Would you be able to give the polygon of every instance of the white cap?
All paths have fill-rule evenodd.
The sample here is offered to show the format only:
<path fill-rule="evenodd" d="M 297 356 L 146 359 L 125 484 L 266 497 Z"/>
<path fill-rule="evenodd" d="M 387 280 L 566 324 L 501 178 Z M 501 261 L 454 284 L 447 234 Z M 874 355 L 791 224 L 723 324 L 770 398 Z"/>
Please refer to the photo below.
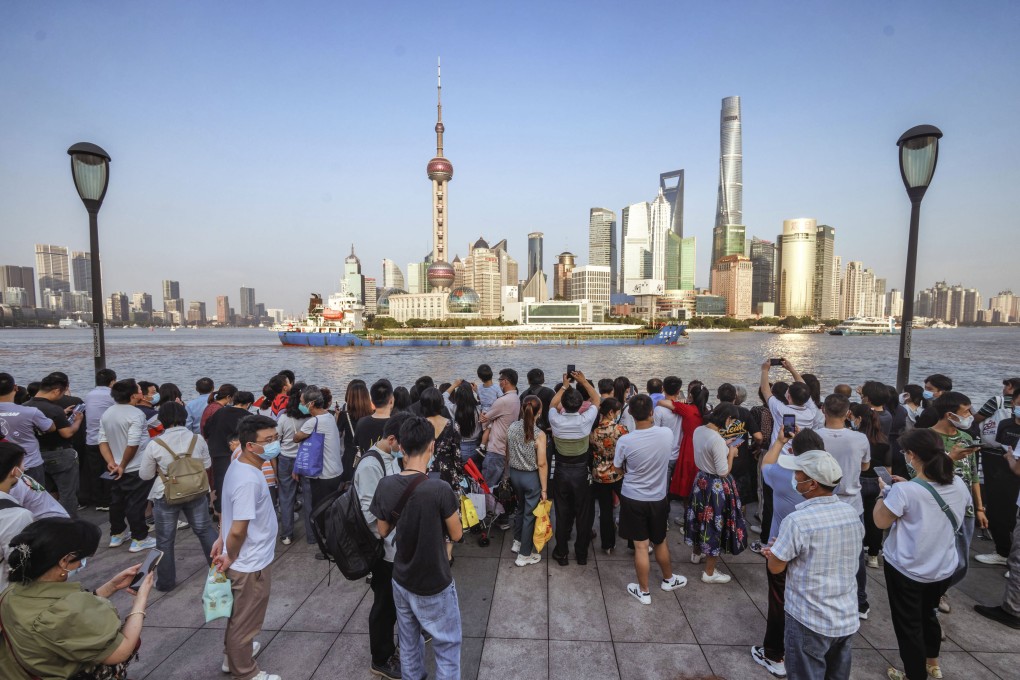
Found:
<path fill-rule="evenodd" d="M 781 467 L 791 470 L 800 470 L 809 478 L 825 486 L 833 487 L 837 486 L 843 476 L 843 472 L 838 462 L 828 453 L 822 450 L 811 450 L 795 456 L 785 455 L 779 457 L 778 462 Z"/>

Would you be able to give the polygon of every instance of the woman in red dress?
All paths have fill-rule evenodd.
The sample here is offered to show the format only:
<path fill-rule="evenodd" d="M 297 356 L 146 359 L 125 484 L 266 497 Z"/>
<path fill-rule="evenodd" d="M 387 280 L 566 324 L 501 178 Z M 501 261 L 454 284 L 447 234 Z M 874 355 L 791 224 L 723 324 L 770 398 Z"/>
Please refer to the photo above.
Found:
<path fill-rule="evenodd" d="M 670 494 L 685 500 L 690 496 L 695 477 L 698 471 L 694 461 L 693 440 L 693 431 L 703 424 L 703 417 L 707 411 L 709 392 L 700 382 L 694 381 L 689 389 L 690 403 L 675 402 L 665 399 L 658 401 L 657 407 L 669 408 L 682 419 L 682 435 L 677 463 L 674 470 L 669 489 Z"/>

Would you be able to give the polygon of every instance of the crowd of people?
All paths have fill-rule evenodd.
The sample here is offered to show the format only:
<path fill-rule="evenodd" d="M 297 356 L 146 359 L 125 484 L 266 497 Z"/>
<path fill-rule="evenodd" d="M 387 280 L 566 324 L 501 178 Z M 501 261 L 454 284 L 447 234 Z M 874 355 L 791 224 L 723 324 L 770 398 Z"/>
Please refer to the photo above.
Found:
<path fill-rule="evenodd" d="M 382 549 L 370 568 L 369 669 L 384 679 L 425 678 L 425 644 L 433 645 L 437 678 L 460 677 L 461 620 L 452 564 L 470 524 L 460 514 L 470 490 L 512 489 L 514 503 L 496 504 L 487 522 L 512 533 L 516 568 L 542 562 L 534 541 L 539 503 L 552 501 L 554 534 L 549 555 L 559 566 L 584 565 L 596 549 L 612 555 L 620 538 L 633 555 L 635 579 L 625 587 L 640 607 L 652 603 L 651 562 L 659 567 L 659 591 L 679 591 L 688 581 L 674 571 L 667 535 L 679 534 L 706 585 L 725 587 L 733 578 L 721 568 L 720 557 L 750 550 L 763 556 L 768 586 L 767 632 L 750 656 L 775 678 L 849 678 L 852 636 L 871 614 L 866 569 L 883 569 L 902 668 L 888 669 L 890 679 L 940 678 L 941 615 L 953 611 L 946 592 L 966 574 L 972 540 L 986 530 L 996 549 L 975 559 L 1009 568 L 1003 602 L 974 608 L 989 619 L 1020 630 L 1020 458 L 1020 378 L 1003 379 L 1001 392 L 977 407 L 941 373 L 899 391 L 876 380 L 823 393 L 820 381 L 783 359 L 765 359 L 753 407 L 743 385 L 723 383 L 712 393 L 701 381 L 668 376 L 647 381 L 643 392 L 626 377 L 594 381 L 573 369 L 550 388 L 541 369 L 528 370 L 523 386 L 515 369 L 478 366 L 478 382 L 419 379 L 410 387 L 352 379 L 340 400 L 328 387 L 300 382 L 290 370 L 271 377 L 258 395 L 202 377 L 188 400 L 177 385 L 122 378 L 104 368 L 84 398 L 73 397 L 67 374 L 55 372 L 24 388 L 0 372 L 0 630 L 0 676 L 7 678 L 123 678 L 139 646 L 149 592 L 176 588 L 174 548 L 178 530 L 190 528 L 210 565 L 230 579 L 233 602 L 225 633 L 222 670 L 238 680 L 280 680 L 255 661 L 270 595 L 275 548 L 302 537 L 313 545 L 318 512 L 349 488 Z M 137 564 L 90 593 L 72 578 L 98 550 L 102 531 L 78 514 L 88 506 L 109 514 L 109 548 L 163 552 L 157 568 L 139 581 Z M 135 598 L 123 621 L 109 599 L 120 590 Z M 301 458 L 313 442 L 321 458 L 313 470 Z M 317 559 L 334 559 L 319 543 Z"/>

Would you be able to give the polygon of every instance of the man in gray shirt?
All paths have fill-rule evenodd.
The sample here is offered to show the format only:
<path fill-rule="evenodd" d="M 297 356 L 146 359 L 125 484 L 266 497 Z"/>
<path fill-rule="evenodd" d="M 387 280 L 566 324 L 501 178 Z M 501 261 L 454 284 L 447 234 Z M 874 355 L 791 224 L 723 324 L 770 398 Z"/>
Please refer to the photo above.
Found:
<path fill-rule="evenodd" d="M 669 509 L 667 472 L 672 446 L 672 432 L 669 428 L 653 426 L 653 401 L 646 395 L 637 395 L 629 400 L 629 410 L 635 421 L 635 430 L 623 436 L 617 441 L 613 466 L 625 471 L 620 497 L 620 511 L 619 530 L 621 537 L 632 540 L 634 544 L 637 582 L 628 584 L 627 591 L 645 606 L 651 604 L 648 582 L 650 569 L 649 556 L 649 541 L 654 547 L 654 554 L 663 576 L 660 586 L 666 592 L 686 586 L 687 578 L 672 573 L 669 549 L 665 542 Z"/>

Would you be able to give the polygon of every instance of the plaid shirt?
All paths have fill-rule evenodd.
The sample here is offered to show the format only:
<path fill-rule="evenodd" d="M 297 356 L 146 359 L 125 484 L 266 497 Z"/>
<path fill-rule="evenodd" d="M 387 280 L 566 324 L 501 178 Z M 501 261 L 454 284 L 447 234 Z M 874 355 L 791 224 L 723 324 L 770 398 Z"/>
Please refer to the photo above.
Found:
<path fill-rule="evenodd" d="M 836 638 L 854 634 L 859 628 L 856 575 L 865 530 L 856 510 L 832 496 L 821 496 L 802 502 L 783 521 L 777 538 L 771 549 L 775 557 L 788 563 L 785 612 L 819 635 Z"/>

